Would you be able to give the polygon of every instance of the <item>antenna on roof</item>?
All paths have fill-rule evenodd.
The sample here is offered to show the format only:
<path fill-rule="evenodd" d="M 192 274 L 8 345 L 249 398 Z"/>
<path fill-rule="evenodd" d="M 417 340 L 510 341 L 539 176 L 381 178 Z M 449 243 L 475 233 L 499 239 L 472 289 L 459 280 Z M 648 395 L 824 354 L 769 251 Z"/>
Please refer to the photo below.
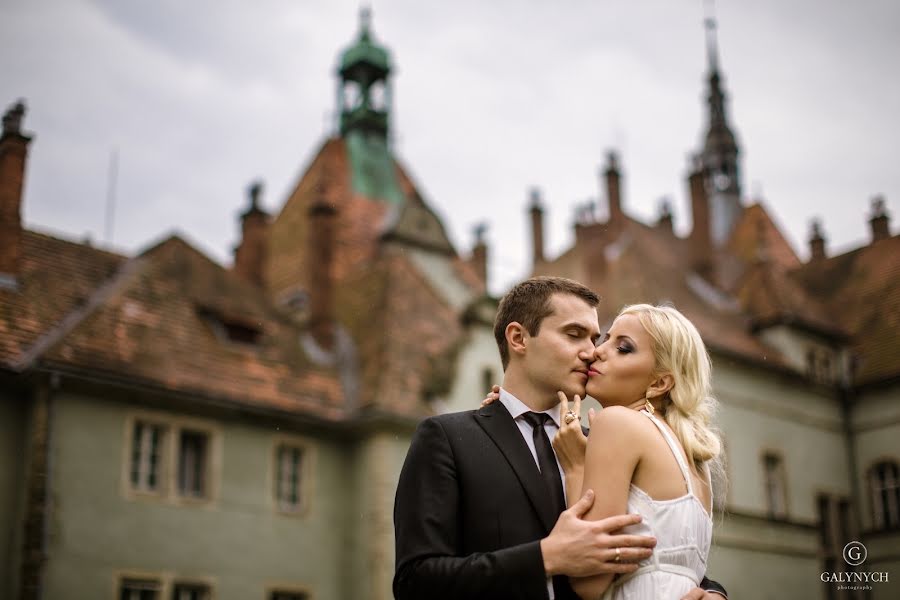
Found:
<path fill-rule="evenodd" d="M 104 238 L 105 242 L 108 246 L 112 244 L 113 238 L 113 232 L 116 194 L 118 163 L 118 149 L 114 147 L 111 152 L 109 165 L 105 223 L 104 229 L 105 233 Z"/>

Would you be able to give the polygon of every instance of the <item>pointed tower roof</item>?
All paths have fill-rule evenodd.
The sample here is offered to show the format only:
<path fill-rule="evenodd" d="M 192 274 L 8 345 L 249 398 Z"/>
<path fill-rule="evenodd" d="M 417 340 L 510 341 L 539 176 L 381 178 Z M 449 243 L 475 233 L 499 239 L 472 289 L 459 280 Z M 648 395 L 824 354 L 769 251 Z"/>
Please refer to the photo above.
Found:
<path fill-rule="evenodd" d="M 708 93 L 707 97 L 709 126 L 706 136 L 703 154 L 707 156 L 715 154 L 738 153 L 735 137 L 728 123 L 726 112 L 726 95 L 722 88 L 722 79 L 719 69 L 719 63 L 716 33 L 717 23 L 714 16 L 710 16 L 705 19 L 706 39 L 709 72 L 708 73 Z"/>

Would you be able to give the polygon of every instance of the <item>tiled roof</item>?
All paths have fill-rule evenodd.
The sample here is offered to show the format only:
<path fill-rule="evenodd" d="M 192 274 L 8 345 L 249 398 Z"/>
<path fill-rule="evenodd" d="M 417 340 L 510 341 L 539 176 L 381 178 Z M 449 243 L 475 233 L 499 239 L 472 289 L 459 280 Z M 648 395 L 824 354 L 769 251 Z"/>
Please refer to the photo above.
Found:
<path fill-rule="evenodd" d="M 847 343 L 856 355 L 855 383 L 864 384 L 900 376 L 900 235 L 877 242 L 840 256 L 802 264 L 761 203 L 746 207 L 724 249 L 714 257 L 720 278 L 715 285 L 692 272 L 688 242 L 665 231 L 626 217 L 618 227 L 603 223 L 581 225 L 574 245 L 557 258 L 539 266 L 535 274 L 552 274 L 580 278 L 601 295 L 600 319 L 608 324 L 623 305 L 640 302 L 671 302 L 694 322 L 711 349 L 780 368 L 790 369 L 789 360 L 755 333 L 758 328 L 779 323 L 800 327 L 838 343 Z M 598 268 L 597 255 L 604 256 Z"/>
<path fill-rule="evenodd" d="M 118 271 L 91 289 L 84 287 L 88 299 L 72 306 L 77 317 L 66 322 L 64 334 L 32 359 L 42 364 L 106 375 L 147 384 L 154 387 L 290 412 L 313 412 L 322 419 L 337 419 L 345 415 L 343 392 L 334 372 L 314 365 L 299 346 L 304 330 L 274 308 L 264 293 L 215 263 L 178 237 L 171 237 L 128 262 L 117 256 Z M 97 263 L 109 257 L 85 252 L 78 244 L 52 242 L 55 252 L 29 257 L 36 272 L 50 273 L 60 261 L 76 272 L 96 272 Z M 29 288 L 27 304 L 40 305 L 43 299 L 65 293 L 65 280 L 56 280 L 50 288 Z M 228 328 L 236 326 L 257 336 L 256 343 L 229 340 Z"/>
<path fill-rule="evenodd" d="M 84 244 L 67 241 L 47 234 L 23 230 L 21 268 L 15 290 L 0 288 L 0 365 L 16 370 L 25 366 L 35 345 L 53 333 L 72 312 L 83 306 L 103 283 L 109 281 L 127 259 L 123 256 Z"/>
<path fill-rule="evenodd" d="M 459 341 L 463 308 L 485 288 L 470 264 L 458 256 L 406 172 L 397 164 L 398 182 L 417 218 L 387 242 L 392 208 L 379 200 L 360 196 L 351 190 L 345 144 L 341 139 L 329 139 L 321 147 L 270 229 L 268 289 L 262 289 L 213 261 L 176 234 L 132 258 L 34 232 L 24 231 L 22 267 L 17 290 L 0 290 L 0 365 L 12 371 L 38 366 L 85 373 L 149 385 L 156 389 L 281 411 L 312 414 L 325 420 L 341 420 L 363 406 L 414 417 L 429 410 L 422 400 L 436 364 Z M 314 202 L 324 202 L 336 208 L 333 311 L 344 343 L 337 364 L 326 363 L 310 341 L 303 312 L 283 304 L 285 291 L 308 288 L 307 274 L 317 251 L 309 245 L 309 210 Z M 437 281 L 429 268 L 440 271 Z"/>
<path fill-rule="evenodd" d="M 851 346 L 855 354 L 856 371 L 855 380 L 861 384 L 875 382 L 900 376 L 900 236 L 894 236 L 861 247 L 840 255 L 807 263 L 790 274 L 793 278 L 827 307 L 829 317 L 852 335 Z"/>

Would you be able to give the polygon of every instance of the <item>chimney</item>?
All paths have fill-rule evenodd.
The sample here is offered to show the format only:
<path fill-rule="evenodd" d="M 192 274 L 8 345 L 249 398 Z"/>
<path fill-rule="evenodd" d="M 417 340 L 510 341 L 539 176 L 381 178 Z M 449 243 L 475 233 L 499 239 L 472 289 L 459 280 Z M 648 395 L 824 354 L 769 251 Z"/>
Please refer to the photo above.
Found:
<path fill-rule="evenodd" d="M 20 100 L 6 111 L 2 120 L 2 134 L 0 134 L 0 287 L 15 287 L 15 281 L 19 274 L 22 248 L 22 232 L 21 209 L 27 151 L 31 137 L 22 133 L 21 126 L 25 111 L 24 101 Z"/>
<path fill-rule="evenodd" d="M 261 181 L 255 181 L 248 188 L 248 195 L 250 202 L 250 207 L 241 215 L 242 237 L 240 244 L 234 250 L 234 271 L 243 278 L 261 288 L 265 288 L 265 270 L 267 262 L 267 249 L 269 222 L 269 215 L 259 208 L 259 201 L 263 185 Z"/>
<path fill-rule="evenodd" d="M 689 239 L 690 256 L 693 270 L 708 280 L 711 280 L 713 273 L 713 251 L 710 234 L 710 222 L 709 207 L 702 164 L 697 156 L 693 162 L 692 169 L 688 179 L 691 202 L 693 224 Z"/>
<path fill-rule="evenodd" d="M 317 343 L 326 350 L 332 349 L 334 344 L 334 313 L 333 309 L 334 283 L 332 276 L 332 268 L 334 253 L 334 240 L 337 211 L 335 207 L 325 201 L 324 196 L 321 192 L 319 197 L 309 209 L 309 247 L 307 253 L 309 279 L 310 317 L 311 332 Z"/>
<path fill-rule="evenodd" d="M 885 207 L 885 201 L 883 196 L 879 195 L 874 197 L 871 202 L 872 215 L 869 220 L 871 228 L 873 243 L 890 237 L 889 224 L 889 219 Z"/>
<path fill-rule="evenodd" d="M 609 151 L 607 154 L 607 165 L 603 173 L 605 178 L 610 223 L 617 223 L 621 222 L 623 215 L 621 206 L 620 183 L 620 173 L 618 165 L 618 158 L 615 151 Z"/>
<path fill-rule="evenodd" d="M 531 189 L 530 194 L 530 211 L 532 234 L 532 245 L 533 249 L 532 260 L 533 267 L 545 260 L 544 251 L 543 220 L 543 208 L 541 204 L 540 191 L 536 187 Z"/>
<path fill-rule="evenodd" d="M 673 234 L 673 217 L 671 203 L 670 199 L 667 197 L 660 198 L 659 207 L 659 216 L 656 224 L 656 228 L 669 234 Z"/>
<path fill-rule="evenodd" d="M 823 235 L 821 229 L 821 221 L 818 219 L 813 219 L 811 223 L 811 228 L 809 240 L 810 256 L 810 262 L 822 260 L 826 258 L 826 251 L 825 246 L 826 240 Z"/>
<path fill-rule="evenodd" d="M 480 223 L 474 227 L 475 243 L 472 252 L 471 262 L 480 280 L 487 289 L 487 267 L 488 249 L 484 237 L 487 227 L 487 223 Z"/>

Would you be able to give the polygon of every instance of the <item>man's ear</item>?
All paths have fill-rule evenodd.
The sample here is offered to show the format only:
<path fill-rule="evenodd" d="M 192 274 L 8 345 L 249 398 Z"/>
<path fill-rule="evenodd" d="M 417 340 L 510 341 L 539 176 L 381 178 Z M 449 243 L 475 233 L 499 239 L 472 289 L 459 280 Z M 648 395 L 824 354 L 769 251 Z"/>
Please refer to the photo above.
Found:
<path fill-rule="evenodd" d="M 658 376 L 651 383 L 646 392 L 646 397 L 652 399 L 657 398 L 661 398 L 671 390 L 674 386 L 674 377 L 669 373 L 665 373 Z"/>
<path fill-rule="evenodd" d="M 528 337 L 527 330 L 519 322 L 513 321 L 507 325 L 505 332 L 507 343 L 510 355 L 515 354 L 520 355 L 524 354 L 526 347 L 526 341 Z"/>

